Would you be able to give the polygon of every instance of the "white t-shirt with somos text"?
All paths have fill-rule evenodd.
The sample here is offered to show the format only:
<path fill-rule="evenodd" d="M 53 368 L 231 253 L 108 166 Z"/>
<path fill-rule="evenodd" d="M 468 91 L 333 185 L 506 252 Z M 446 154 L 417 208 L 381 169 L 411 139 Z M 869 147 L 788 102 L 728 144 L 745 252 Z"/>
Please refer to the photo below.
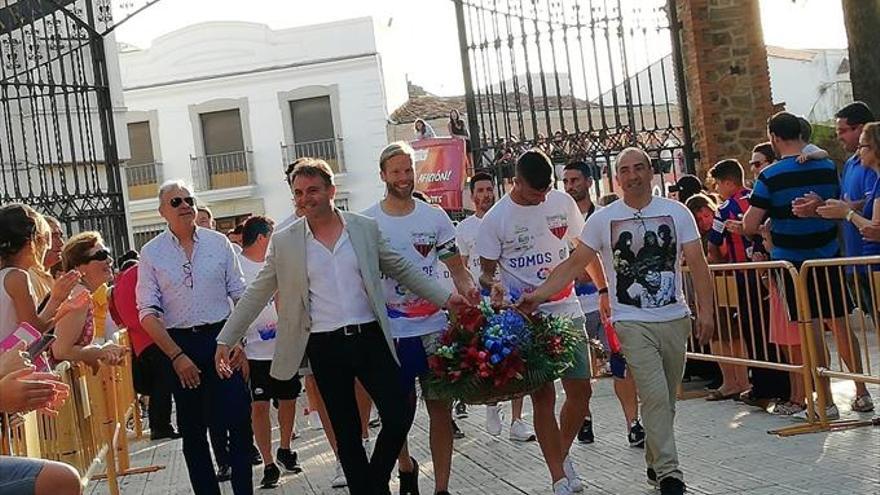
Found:
<path fill-rule="evenodd" d="M 249 360 L 271 360 L 274 356 L 278 316 L 275 306 L 274 296 L 262 310 L 248 328 L 245 337 L 245 354 Z M 250 285 L 256 278 L 258 273 L 266 263 L 253 261 L 242 254 L 238 254 L 239 260 L 246 285 Z"/>
<path fill-rule="evenodd" d="M 592 215 L 586 223 L 580 238 L 583 243 L 600 254 L 607 277 L 613 321 L 665 322 L 688 316 L 690 312 L 683 293 L 681 269 L 683 245 L 700 239 L 695 220 L 687 208 L 680 203 L 664 198 L 654 196 L 649 204 L 641 210 L 632 209 L 622 200 L 615 202 Z"/>
<path fill-rule="evenodd" d="M 482 221 L 476 245 L 477 254 L 486 259 L 497 260 L 502 283 L 512 301 L 517 300 L 521 294 L 531 292 L 545 281 L 552 270 L 569 257 L 571 240 L 576 239 L 584 224 L 583 217 L 573 199 L 561 191 L 551 190 L 542 204 L 531 206 L 518 205 L 507 194 L 487 212 Z M 582 317 L 583 313 L 574 290 L 574 283 L 570 283 L 538 308 L 542 313 L 575 318 Z"/>
<path fill-rule="evenodd" d="M 455 235 L 459 251 L 462 257 L 467 257 L 467 268 L 474 279 L 475 283 L 478 282 L 481 270 L 480 265 L 480 257 L 476 252 L 476 242 L 482 220 L 475 215 L 471 215 L 460 222 L 456 227 Z"/>
<path fill-rule="evenodd" d="M 382 237 L 388 246 L 424 272 L 427 277 L 441 281 L 440 258 L 455 252 L 455 240 L 454 225 L 443 210 L 415 200 L 415 209 L 406 216 L 389 216 L 382 210 L 381 203 L 377 203 L 362 213 L 376 220 Z M 383 274 L 382 283 L 388 316 L 391 323 L 393 338 L 415 337 L 441 331 L 446 327 L 446 313 L 440 308 L 413 293 L 397 281 Z"/>

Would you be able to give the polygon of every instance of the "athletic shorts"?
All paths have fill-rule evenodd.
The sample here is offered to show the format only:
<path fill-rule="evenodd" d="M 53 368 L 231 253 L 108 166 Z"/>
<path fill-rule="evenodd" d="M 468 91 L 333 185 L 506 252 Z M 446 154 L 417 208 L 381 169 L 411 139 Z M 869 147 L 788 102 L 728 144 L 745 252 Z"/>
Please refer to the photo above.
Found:
<path fill-rule="evenodd" d="M 826 269 L 816 266 L 807 277 L 807 298 L 809 303 L 812 319 L 818 319 L 821 313 L 822 319 L 847 317 L 855 308 L 844 280 L 840 277 L 835 269 Z M 790 277 L 784 276 L 785 297 L 790 317 L 793 321 L 798 319 L 797 304 L 794 285 Z M 796 269 L 801 270 L 800 264 L 796 264 Z"/>
<path fill-rule="evenodd" d="M 418 377 L 424 399 L 432 399 L 430 391 L 425 378 L 430 371 L 427 359 L 428 355 L 434 352 L 439 346 L 439 342 L 443 332 L 439 331 L 421 336 L 398 338 L 394 339 L 397 356 L 400 363 L 400 378 L 402 388 L 409 393 L 415 390 L 415 382 Z"/>
<path fill-rule="evenodd" d="M 577 341 L 573 365 L 565 371 L 561 377 L 563 379 L 591 379 L 589 346 L 587 341 L 585 329 L 585 317 L 573 318 L 573 324 L 576 329 L 580 329 L 579 335 L 582 337 Z"/>
<path fill-rule="evenodd" d="M 610 369 L 613 377 L 620 379 L 626 378 L 626 360 L 621 353 L 612 355 L 610 346 L 603 322 L 602 324 L 600 313 L 597 311 L 585 314 L 585 323 L 587 335 L 592 339 L 600 340 L 609 358 Z"/>
<path fill-rule="evenodd" d="M 283 400 L 295 400 L 301 393 L 302 387 L 300 376 L 296 374 L 292 379 L 281 381 L 270 376 L 271 360 L 249 360 L 249 384 L 253 401 L 268 401 L 272 399 Z"/>
<path fill-rule="evenodd" d="M 0 456 L 0 494 L 7 495 L 33 495 L 35 488 L 35 481 L 45 464 L 44 461 L 37 459 L 20 457 Z"/>

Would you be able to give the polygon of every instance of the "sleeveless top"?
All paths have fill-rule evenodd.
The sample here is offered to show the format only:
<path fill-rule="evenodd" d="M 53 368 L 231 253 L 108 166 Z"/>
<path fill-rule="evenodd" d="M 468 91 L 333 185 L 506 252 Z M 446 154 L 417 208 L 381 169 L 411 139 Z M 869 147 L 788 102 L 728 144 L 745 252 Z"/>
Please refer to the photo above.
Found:
<path fill-rule="evenodd" d="M 0 342 L 14 332 L 18 326 L 20 320 L 17 316 L 14 304 L 11 297 L 7 292 L 5 286 L 5 279 L 7 275 L 18 268 L 12 267 L 8 267 L 0 270 Z M 32 298 L 34 293 L 28 276 L 28 291 Z"/>
<path fill-rule="evenodd" d="M 91 295 L 88 290 L 81 286 L 79 286 L 80 291 L 75 290 L 76 294 L 62 304 L 56 312 L 56 322 L 64 317 L 65 313 L 78 309 L 81 305 L 86 304 L 86 313 L 85 322 L 79 336 L 74 345 L 79 346 L 86 346 L 92 343 L 95 335 L 94 306 Z M 61 361 L 54 358 L 51 345 L 49 349 L 50 364 L 53 367 Z"/>

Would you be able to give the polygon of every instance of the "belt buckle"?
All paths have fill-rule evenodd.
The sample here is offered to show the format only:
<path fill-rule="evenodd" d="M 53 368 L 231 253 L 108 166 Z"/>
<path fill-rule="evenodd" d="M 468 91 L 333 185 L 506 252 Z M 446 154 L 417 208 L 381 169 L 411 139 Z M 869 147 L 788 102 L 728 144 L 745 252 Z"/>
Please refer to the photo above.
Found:
<path fill-rule="evenodd" d="M 360 325 L 350 325 L 343 327 L 343 332 L 344 336 L 351 336 L 359 334 L 361 330 Z"/>

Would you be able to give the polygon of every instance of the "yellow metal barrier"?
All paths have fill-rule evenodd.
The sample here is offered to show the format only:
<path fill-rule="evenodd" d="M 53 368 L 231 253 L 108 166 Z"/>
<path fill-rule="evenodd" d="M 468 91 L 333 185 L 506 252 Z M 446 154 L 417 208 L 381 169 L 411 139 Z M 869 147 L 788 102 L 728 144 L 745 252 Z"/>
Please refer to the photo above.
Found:
<path fill-rule="evenodd" d="M 803 320 L 808 330 L 806 334 L 813 378 L 816 388 L 818 418 L 807 424 L 781 430 L 780 434 L 786 435 L 819 431 L 836 430 L 860 426 L 877 425 L 877 419 L 867 420 L 830 421 L 826 414 L 827 408 L 833 404 L 830 383 L 831 379 L 855 381 L 857 398 L 867 393 L 866 384 L 880 384 L 880 330 L 878 326 L 878 306 L 880 302 L 880 275 L 880 256 L 808 260 L 801 267 L 799 277 L 799 293 L 804 312 Z M 828 333 L 832 336 L 829 342 Z"/>
<path fill-rule="evenodd" d="M 61 363 L 55 370 L 71 390 L 70 397 L 55 417 L 35 411 L 26 415 L 4 415 L 0 453 L 41 458 L 64 462 L 76 468 L 85 481 L 92 479 L 107 479 L 109 493 L 119 494 L 117 477 L 125 475 L 156 471 L 164 467 L 153 466 L 131 469 L 130 464 L 126 423 L 131 418 L 134 422 L 136 438 L 142 435 L 137 398 L 133 388 L 131 355 L 127 355 L 122 366 L 101 366 L 95 373 L 88 365 Z M 128 347 L 128 335 L 123 329 L 117 335 L 120 344 Z M 97 473 L 103 459 L 105 473 Z"/>
<path fill-rule="evenodd" d="M 814 410 L 812 394 L 805 392 L 813 389 L 813 377 L 811 373 L 809 345 L 801 345 L 808 340 L 797 292 L 799 273 L 789 262 L 773 261 L 769 262 L 709 265 L 713 279 L 716 333 L 709 346 L 701 348 L 692 337 L 689 343 L 687 357 L 691 359 L 718 363 L 726 380 L 732 380 L 747 381 L 745 366 L 789 373 L 792 386 L 792 396 L 803 396 L 808 410 Z M 697 314 L 696 299 L 689 272 L 686 271 L 685 293 L 693 312 Z"/>

